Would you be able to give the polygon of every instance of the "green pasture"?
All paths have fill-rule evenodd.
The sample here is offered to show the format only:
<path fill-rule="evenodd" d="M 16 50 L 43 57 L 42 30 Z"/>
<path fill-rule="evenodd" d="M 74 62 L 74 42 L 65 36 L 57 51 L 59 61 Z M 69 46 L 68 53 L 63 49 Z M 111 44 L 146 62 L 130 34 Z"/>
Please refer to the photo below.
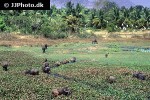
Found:
<path fill-rule="evenodd" d="M 10 47 L 0 46 L 0 62 L 6 60 L 10 62 L 9 71 L 4 72 L 1 67 L 0 72 L 0 100 L 61 100 L 146 100 L 150 95 L 150 80 L 149 78 L 143 81 L 136 79 L 132 77 L 132 73 L 136 71 L 141 71 L 146 74 L 150 77 L 150 52 L 130 51 L 122 51 L 121 46 L 132 46 L 147 47 L 149 43 L 137 43 L 115 42 L 94 44 L 88 43 L 77 42 L 75 43 L 62 43 L 55 45 L 49 46 L 45 54 L 43 54 L 40 46 L 32 46 Z M 45 58 L 47 58 L 51 66 L 57 61 L 62 61 L 66 59 L 70 59 L 72 57 L 76 57 L 78 62 L 63 65 L 51 69 L 52 71 L 51 75 L 48 76 L 41 71 L 42 64 Z M 51 89 L 56 88 L 63 87 L 67 86 L 72 90 L 72 94 L 69 96 L 65 96 L 61 95 L 61 96 L 55 98 L 51 98 Z M 25 69 L 36 68 L 40 70 L 40 75 L 35 76 L 26 75 L 23 73 Z M 105 81 L 107 76 L 112 75 L 118 79 L 114 84 L 110 84 Z M 109 54 L 108 58 L 104 58 L 106 53 L 110 53 Z M 124 73 L 128 72 L 129 74 L 125 76 Z M 62 76 L 55 76 L 56 73 Z M 67 79 L 63 78 L 67 76 Z"/>

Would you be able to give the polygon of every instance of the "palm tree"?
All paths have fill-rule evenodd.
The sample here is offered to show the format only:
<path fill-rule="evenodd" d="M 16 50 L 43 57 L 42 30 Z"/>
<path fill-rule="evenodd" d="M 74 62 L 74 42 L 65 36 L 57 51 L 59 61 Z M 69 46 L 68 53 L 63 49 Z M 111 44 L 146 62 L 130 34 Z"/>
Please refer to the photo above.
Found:
<path fill-rule="evenodd" d="M 70 15 L 66 17 L 65 20 L 67 23 L 68 28 L 70 32 L 70 33 L 74 33 L 78 32 L 79 26 L 79 21 L 77 17 L 72 15 Z"/>

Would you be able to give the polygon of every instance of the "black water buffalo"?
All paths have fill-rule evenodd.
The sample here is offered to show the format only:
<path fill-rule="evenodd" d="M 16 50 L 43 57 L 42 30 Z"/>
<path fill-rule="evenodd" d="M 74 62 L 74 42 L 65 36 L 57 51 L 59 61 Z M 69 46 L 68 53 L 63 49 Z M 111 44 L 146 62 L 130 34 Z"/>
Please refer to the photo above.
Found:
<path fill-rule="evenodd" d="M 34 75 L 39 75 L 39 70 L 35 69 L 29 69 L 31 70 L 27 70 L 26 69 L 25 74 Z"/>
<path fill-rule="evenodd" d="M 105 56 L 105 58 L 107 58 L 109 54 L 110 53 L 106 53 Z"/>
<path fill-rule="evenodd" d="M 2 66 L 4 71 L 8 71 L 8 67 L 9 65 L 7 61 L 3 61 L 1 64 Z"/>
<path fill-rule="evenodd" d="M 45 73 L 50 74 L 50 68 L 49 63 L 46 58 L 44 64 L 43 62 L 42 71 Z"/>
<path fill-rule="evenodd" d="M 48 47 L 48 45 L 46 44 L 42 46 L 42 50 L 44 54 L 45 52 Z"/>
<path fill-rule="evenodd" d="M 98 44 L 97 40 L 95 38 L 93 41 L 92 39 L 92 44 Z"/>
<path fill-rule="evenodd" d="M 139 72 L 135 72 L 134 74 L 133 72 L 133 77 L 134 77 L 141 80 L 145 80 L 146 79 L 146 75 L 142 74 L 144 73 Z"/>

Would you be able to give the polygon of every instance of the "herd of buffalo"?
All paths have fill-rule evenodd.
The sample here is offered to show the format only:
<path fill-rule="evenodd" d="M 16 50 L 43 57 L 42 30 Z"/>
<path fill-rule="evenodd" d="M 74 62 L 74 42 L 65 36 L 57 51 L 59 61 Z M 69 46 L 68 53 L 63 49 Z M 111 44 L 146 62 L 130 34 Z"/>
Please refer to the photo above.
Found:
<path fill-rule="evenodd" d="M 46 58 L 44 61 L 41 70 L 42 68 L 42 72 L 47 74 L 51 74 L 51 67 L 57 67 L 63 64 L 71 63 L 75 63 L 76 61 L 76 57 L 73 57 L 68 60 L 59 61 L 55 62 L 53 66 L 50 66 L 48 61 Z M 65 95 L 69 95 L 71 94 L 71 90 L 67 87 L 63 87 L 63 88 L 56 89 L 52 89 L 52 94 L 55 98 L 56 97 L 59 95 L 63 95 L 61 94 Z M 133 76 L 131 77 L 136 78 L 140 80 L 146 80 L 146 75 L 140 72 L 136 72 L 131 75 Z M 25 74 L 34 75 L 39 75 L 39 72 L 41 72 L 37 69 L 29 69 L 24 72 Z M 117 81 L 115 80 L 117 80 L 115 76 L 110 76 L 106 78 L 106 81 L 111 84 L 115 82 Z M 8 69 L 9 63 L 7 61 L 3 61 L 2 63 L 1 61 L 1 65 L 4 71 L 8 71 Z M 46 44 L 42 46 L 42 51 L 44 54 L 47 48 L 48 50 L 48 45 Z M 95 38 L 92 42 L 92 44 L 98 44 L 98 43 L 96 39 Z M 105 56 L 107 58 L 109 53 L 106 53 Z"/>

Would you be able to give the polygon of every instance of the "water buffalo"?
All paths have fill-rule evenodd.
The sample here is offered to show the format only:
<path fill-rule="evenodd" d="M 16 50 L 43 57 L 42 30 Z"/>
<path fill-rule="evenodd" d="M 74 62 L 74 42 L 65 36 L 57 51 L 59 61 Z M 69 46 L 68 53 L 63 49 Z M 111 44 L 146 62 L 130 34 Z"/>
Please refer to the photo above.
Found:
<path fill-rule="evenodd" d="M 141 80 L 145 80 L 146 79 L 146 75 L 142 74 L 144 73 L 139 72 L 135 72 L 135 74 L 134 72 L 132 76 L 136 78 Z"/>
<path fill-rule="evenodd" d="M 54 89 L 52 91 L 52 95 L 55 97 L 59 96 L 57 95 L 62 95 L 62 94 L 67 96 L 71 94 L 71 90 L 67 87 L 62 87 L 64 88 Z"/>
<path fill-rule="evenodd" d="M 8 67 L 9 65 L 7 61 L 3 61 L 1 64 L 2 66 L 4 71 L 8 71 Z"/>
<path fill-rule="evenodd" d="M 95 38 L 93 41 L 92 39 L 92 44 L 98 44 L 97 40 Z"/>
<path fill-rule="evenodd" d="M 44 64 L 43 62 L 42 71 L 45 73 L 50 74 L 50 67 L 48 61 L 47 63 L 47 59 L 46 58 Z"/>
<path fill-rule="evenodd" d="M 35 69 L 29 69 L 31 70 L 27 70 L 26 69 L 25 74 L 34 75 L 39 75 L 39 70 Z"/>
<path fill-rule="evenodd" d="M 76 57 L 72 57 L 70 60 L 71 64 L 72 63 L 76 62 Z"/>
<path fill-rule="evenodd" d="M 110 53 L 106 53 L 105 56 L 105 58 L 107 58 L 109 54 Z"/>
<path fill-rule="evenodd" d="M 107 78 L 107 82 L 111 84 L 115 82 L 116 82 L 116 77 L 112 76 L 110 76 Z"/>

